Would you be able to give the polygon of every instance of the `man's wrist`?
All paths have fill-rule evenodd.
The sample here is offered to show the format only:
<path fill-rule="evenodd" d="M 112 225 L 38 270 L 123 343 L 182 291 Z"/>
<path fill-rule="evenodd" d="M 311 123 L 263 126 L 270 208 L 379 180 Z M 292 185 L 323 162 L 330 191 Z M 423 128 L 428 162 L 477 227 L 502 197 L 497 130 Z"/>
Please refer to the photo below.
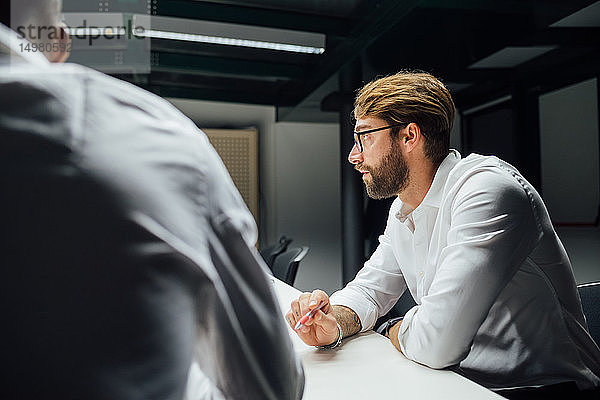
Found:
<path fill-rule="evenodd" d="M 398 351 L 402 352 L 402 350 L 399 339 L 398 335 L 400 330 L 401 320 L 397 320 L 390 324 L 388 332 L 388 337 L 393 345 L 395 346 Z"/>
<path fill-rule="evenodd" d="M 391 328 L 398 323 L 402 321 L 403 317 L 396 317 L 390 319 L 382 324 L 377 330 L 377 332 L 389 338 L 389 333 Z"/>
<path fill-rule="evenodd" d="M 348 307 L 343 305 L 333 305 L 332 309 L 332 313 L 336 320 L 340 325 L 342 329 L 342 337 L 346 337 L 351 336 L 361 331 L 362 327 L 361 322 L 358 316 L 355 311 Z"/>
<path fill-rule="evenodd" d="M 342 329 L 339 323 L 335 322 L 338 330 L 338 336 L 336 340 L 332 343 L 327 345 L 319 346 L 315 346 L 319 349 L 324 350 L 333 349 L 339 346 L 340 346 L 341 342 L 343 338 L 343 334 Z"/>

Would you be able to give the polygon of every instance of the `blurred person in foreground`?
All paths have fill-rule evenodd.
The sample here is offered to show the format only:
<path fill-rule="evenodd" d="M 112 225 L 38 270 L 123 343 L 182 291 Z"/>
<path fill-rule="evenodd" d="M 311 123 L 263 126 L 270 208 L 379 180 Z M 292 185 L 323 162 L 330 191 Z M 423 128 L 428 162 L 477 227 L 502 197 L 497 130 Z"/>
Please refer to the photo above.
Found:
<path fill-rule="evenodd" d="M 388 321 L 383 330 L 397 350 L 410 359 L 435 369 L 450 368 L 490 389 L 523 388 L 502 393 L 517 396 L 532 389 L 536 393 L 590 396 L 600 383 L 600 351 L 589 334 L 569 259 L 553 227 L 544 203 L 535 189 L 514 167 L 496 157 L 472 154 L 464 158 L 456 151 L 449 148 L 449 137 L 456 110 L 450 94 L 438 79 L 427 73 L 405 71 L 367 83 L 358 93 L 355 102 L 355 143 L 347 159 L 361 175 L 368 195 L 375 199 L 395 197 L 377 248 L 354 279 L 330 298 L 321 290 L 305 293 L 292 303 L 286 317 L 291 327 L 308 311 L 325 304 L 297 333 L 305 343 L 324 348 L 337 348 L 343 338 L 372 328 L 377 320 L 390 310 L 406 289 L 418 303 L 401 318 Z"/>
<path fill-rule="evenodd" d="M 0 221 L 0 264 L 3 270 L 0 299 L 3 321 L 0 343 L 2 356 L 0 399 L 272 399 L 301 399 L 304 377 L 261 260 L 253 246 L 257 238 L 256 224 L 206 136 L 168 102 L 129 84 L 77 65 L 49 63 L 65 61 L 70 41 L 60 24 L 61 4 L 60 0 L 26 0 L 13 3 L 12 28 L 34 26 L 60 35 L 30 38 L 52 52 L 22 51 L 16 33 L 0 23 Z"/>

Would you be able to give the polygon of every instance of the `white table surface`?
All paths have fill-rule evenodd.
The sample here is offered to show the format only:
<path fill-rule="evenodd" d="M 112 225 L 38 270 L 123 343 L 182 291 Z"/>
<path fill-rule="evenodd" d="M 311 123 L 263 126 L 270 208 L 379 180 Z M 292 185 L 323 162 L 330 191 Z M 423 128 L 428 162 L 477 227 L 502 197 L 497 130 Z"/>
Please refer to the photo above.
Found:
<path fill-rule="evenodd" d="M 340 347 L 332 350 L 319 350 L 302 342 L 292 329 L 288 327 L 296 353 L 302 361 L 306 378 L 303 400 L 376 399 L 384 398 L 433 399 L 503 399 L 499 395 L 453 372 L 446 370 L 434 370 L 409 360 L 396 350 L 388 339 L 372 331 L 365 332 L 345 339 Z M 289 310 L 291 301 L 301 294 L 298 290 L 270 276 L 283 314 Z"/>

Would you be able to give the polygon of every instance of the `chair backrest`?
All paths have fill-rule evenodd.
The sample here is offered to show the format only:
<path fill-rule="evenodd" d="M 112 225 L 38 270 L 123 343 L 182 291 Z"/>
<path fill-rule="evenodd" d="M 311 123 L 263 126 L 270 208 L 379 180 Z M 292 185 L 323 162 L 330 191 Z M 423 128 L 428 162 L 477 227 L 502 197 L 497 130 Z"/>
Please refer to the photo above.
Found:
<path fill-rule="evenodd" d="M 596 343 L 600 346 L 600 282 L 596 282 L 594 283 L 590 283 L 579 285 L 578 289 L 582 304 L 584 313 L 586 317 L 590 334 Z"/>
<path fill-rule="evenodd" d="M 282 253 L 287 250 L 288 246 L 292 241 L 292 239 L 285 237 L 287 236 L 282 236 L 277 243 L 273 244 L 261 250 L 260 249 L 260 253 L 265 262 L 271 270 L 273 267 L 273 263 L 276 257 Z"/>
<path fill-rule="evenodd" d="M 300 247 L 294 247 L 289 249 L 275 257 L 272 269 L 274 276 L 290 285 L 294 283 L 300 261 L 305 257 L 309 250 L 308 246 L 304 246 Z"/>

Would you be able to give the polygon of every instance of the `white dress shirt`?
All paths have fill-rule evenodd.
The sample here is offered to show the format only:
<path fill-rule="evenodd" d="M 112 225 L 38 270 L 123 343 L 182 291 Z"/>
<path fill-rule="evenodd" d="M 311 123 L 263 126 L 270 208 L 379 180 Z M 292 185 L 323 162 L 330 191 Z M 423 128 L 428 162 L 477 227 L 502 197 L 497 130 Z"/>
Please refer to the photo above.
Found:
<path fill-rule="evenodd" d="M 581 390 L 600 384 L 600 351 L 588 333 L 569 259 L 553 227 L 544 203 L 534 188 L 510 165 L 495 157 L 473 154 L 463 159 L 457 151 L 452 150 L 438 169 L 430 189 L 420 205 L 413 211 L 398 198 L 392 204 L 384 234 L 379 237 L 379 246 L 351 283 L 331 296 L 332 303 L 348 306 L 359 315 L 363 330 L 371 329 L 377 318 L 388 312 L 407 287 L 417 304 L 404 315 L 398 337 L 404 356 L 435 369 L 458 365 L 457 371 L 485 386 L 495 388 L 544 385 L 574 380 Z"/>
<path fill-rule="evenodd" d="M 167 101 L 132 85 L 78 65 L 48 63 L 40 53 L 20 54 L 15 33 L 0 25 L 0 221 L 0 264 L 2 268 L 0 303 L 3 326 L 1 334 L 0 398 L 173 399 L 247 399 L 294 400 L 302 398 L 304 379 L 301 363 L 295 354 L 263 263 L 255 248 L 257 233 L 255 222 L 205 133 Z"/>

